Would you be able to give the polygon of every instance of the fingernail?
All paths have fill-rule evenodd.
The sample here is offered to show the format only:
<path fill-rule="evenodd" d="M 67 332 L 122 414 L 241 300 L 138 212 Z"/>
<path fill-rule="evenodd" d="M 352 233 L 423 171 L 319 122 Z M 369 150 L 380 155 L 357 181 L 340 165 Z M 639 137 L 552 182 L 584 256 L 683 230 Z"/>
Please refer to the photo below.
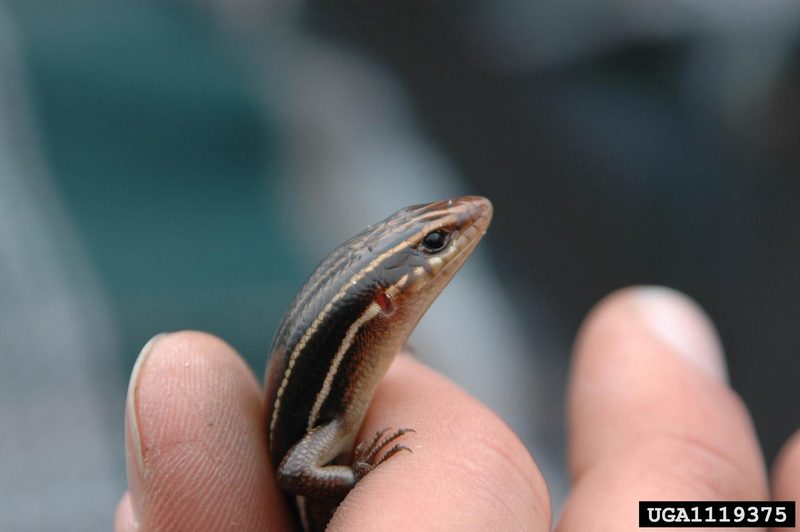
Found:
<path fill-rule="evenodd" d="M 679 354 L 696 364 L 704 371 L 723 382 L 727 382 L 727 371 L 723 352 L 719 338 L 710 319 L 697 303 L 678 291 L 658 286 L 647 286 L 634 289 L 632 298 L 642 319 L 650 330 Z"/>
<path fill-rule="evenodd" d="M 132 370 L 127 393 L 125 417 L 126 425 L 126 460 L 128 485 L 133 515 L 137 527 L 144 495 L 144 481 L 145 477 L 144 458 L 142 450 L 142 444 L 139 429 L 139 422 L 137 409 L 138 405 L 138 392 L 139 376 L 152 349 L 166 334 L 162 333 L 151 338 L 140 351 Z"/>

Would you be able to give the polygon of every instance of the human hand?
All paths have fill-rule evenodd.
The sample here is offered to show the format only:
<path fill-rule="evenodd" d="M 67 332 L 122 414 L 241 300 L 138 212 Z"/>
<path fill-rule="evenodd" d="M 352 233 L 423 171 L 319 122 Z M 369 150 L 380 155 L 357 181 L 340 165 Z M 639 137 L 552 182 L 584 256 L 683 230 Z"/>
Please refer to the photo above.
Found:
<path fill-rule="evenodd" d="M 587 318 L 576 344 L 568 398 L 570 470 L 574 481 L 558 527 L 564 530 L 582 530 L 602 524 L 607 529 L 633 529 L 638 523 L 638 500 L 745 499 L 768 499 L 767 478 L 761 454 L 746 408 L 725 382 L 724 358 L 709 322 L 691 302 L 669 290 L 627 289 L 604 300 Z M 126 411 L 126 447 L 129 489 L 118 505 L 115 530 L 185 529 L 290 530 L 287 513 L 275 482 L 266 444 L 266 422 L 260 386 L 244 362 L 226 343 L 204 333 L 185 332 L 155 337 L 141 353 L 132 374 Z M 418 432 L 406 441 L 415 454 L 399 454 L 369 474 L 350 492 L 331 522 L 331 529 L 378 530 L 460 529 L 549 530 L 552 524 L 549 497 L 542 475 L 521 442 L 495 414 L 438 374 L 406 356 L 397 359 L 379 387 L 361 431 L 361 439 L 388 425 L 413 427 Z M 784 500 L 800 499 L 800 436 L 796 435 L 786 446 L 773 472 L 773 497 Z"/>

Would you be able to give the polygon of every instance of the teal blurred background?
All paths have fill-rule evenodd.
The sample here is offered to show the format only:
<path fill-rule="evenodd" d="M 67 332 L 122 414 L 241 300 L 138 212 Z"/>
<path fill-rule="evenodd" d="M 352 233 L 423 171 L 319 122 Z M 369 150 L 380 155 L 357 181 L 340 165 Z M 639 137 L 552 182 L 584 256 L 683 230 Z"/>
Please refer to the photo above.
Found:
<path fill-rule="evenodd" d="M 110 305 L 126 357 L 124 366 L 130 366 L 140 346 L 157 330 L 173 330 L 192 326 L 233 339 L 258 369 L 263 368 L 263 350 L 270 337 L 269 325 L 282 313 L 282 302 L 293 295 L 290 281 L 298 267 L 291 233 L 287 233 L 275 213 L 273 183 L 282 177 L 276 129 L 261 111 L 254 74 L 242 65 L 214 37 L 212 23 L 203 13 L 174 5 L 134 2 L 53 4 L 44 9 L 41 3 L 11 2 L 23 65 L 44 158 L 52 174 L 54 191 L 58 195 Z M 261 330 L 247 327 L 252 318 L 264 324 Z M 275 294 L 275 302 L 268 301 L 264 294 Z"/>
<path fill-rule="evenodd" d="M 716 321 L 728 354 L 732 384 L 749 405 L 768 460 L 798 424 L 800 256 L 800 53 L 800 7 L 789 1 L 645 4 L 615 1 L 564 3 L 520 0 L 403 2 L 207 0 L 76 2 L 0 0 L 0 426 L 0 530 L 105 530 L 111 526 L 114 506 L 124 488 L 123 408 L 128 375 L 140 348 L 157 332 L 190 328 L 211 331 L 235 346 L 260 378 L 274 328 L 295 292 L 329 248 L 404 205 L 468 193 L 487 195 L 495 203 L 495 219 L 486 242 L 421 324 L 411 341 L 425 361 L 444 372 L 501 414 L 528 444 L 548 479 L 557 509 L 565 492 L 563 396 L 571 342 L 582 317 L 597 300 L 618 287 L 636 283 L 667 284 L 695 296 Z"/>

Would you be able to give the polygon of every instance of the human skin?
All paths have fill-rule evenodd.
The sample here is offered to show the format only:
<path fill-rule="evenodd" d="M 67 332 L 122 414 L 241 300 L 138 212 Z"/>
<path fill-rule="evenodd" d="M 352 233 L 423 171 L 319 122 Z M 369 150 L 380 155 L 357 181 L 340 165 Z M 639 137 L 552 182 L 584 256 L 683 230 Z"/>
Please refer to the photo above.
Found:
<path fill-rule="evenodd" d="M 637 528 L 639 500 L 769 500 L 769 478 L 747 408 L 727 383 L 724 356 L 710 320 L 690 299 L 669 289 L 639 286 L 614 293 L 595 306 L 577 335 L 568 387 L 568 459 L 573 484 L 557 524 L 557 530 L 625 530 Z M 291 530 L 287 512 L 275 482 L 266 442 L 266 419 L 260 385 L 244 361 L 225 342 L 202 332 L 181 332 L 155 337 L 143 350 L 132 373 L 126 410 L 126 448 L 129 488 L 117 507 L 115 529 L 119 532 L 139 530 Z M 510 428 L 494 413 L 444 377 L 407 356 L 400 355 L 380 384 L 361 430 L 360 440 L 387 426 L 412 427 L 418 432 L 402 437 L 413 453 L 400 453 L 371 472 L 347 495 L 330 524 L 330 530 L 551 530 L 553 519 L 547 486 L 532 457 Z M 800 500 L 800 431 L 787 442 L 772 471 L 771 495 L 774 500 Z"/>

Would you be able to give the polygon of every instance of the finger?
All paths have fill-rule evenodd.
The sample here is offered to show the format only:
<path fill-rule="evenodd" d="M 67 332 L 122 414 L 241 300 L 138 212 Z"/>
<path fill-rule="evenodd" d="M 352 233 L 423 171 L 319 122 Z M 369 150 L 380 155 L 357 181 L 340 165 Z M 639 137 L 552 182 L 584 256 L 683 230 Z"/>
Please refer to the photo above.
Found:
<path fill-rule="evenodd" d="M 787 441 L 777 458 L 773 468 L 772 481 L 772 490 L 773 500 L 780 501 L 800 501 L 800 429 Z"/>
<path fill-rule="evenodd" d="M 128 465 L 129 494 L 120 503 L 117 514 L 117 530 L 214 530 L 232 527 L 245 530 L 265 529 L 270 522 L 273 530 L 287 529 L 285 511 L 271 473 L 266 442 L 265 419 L 259 386 L 247 366 L 227 344 L 212 336 L 195 332 L 183 332 L 155 337 L 142 351 L 132 373 L 126 409 L 126 450 Z"/>
<path fill-rule="evenodd" d="M 608 529 L 629 529 L 638 523 L 638 500 L 761 500 L 767 497 L 765 467 L 748 412 L 739 397 L 726 383 L 724 360 L 713 326 L 695 303 L 675 291 L 654 287 L 622 290 L 599 304 L 586 320 L 576 343 L 568 400 L 569 430 L 569 462 L 574 484 L 559 527 L 564 530 L 585 530 L 597 523 L 605 523 Z"/>
<path fill-rule="evenodd" d="M 551 518 L 549 496 L 541 474 L 526 449 L 512 431 L 491 411 L 440 375 L 408 357 L 398 357 L 379 387 L 359 436 L 359 441 L 369 440 L 377 431 L 388 426 L 395 428 L 411 427 L 417 432 L 403 435 L 397 442 L 409 447 L 413 453 L 399 452 L 363 478 L 348 495 L 337 511 L 331 523 L 331 530 L 549 530 Z"/>

